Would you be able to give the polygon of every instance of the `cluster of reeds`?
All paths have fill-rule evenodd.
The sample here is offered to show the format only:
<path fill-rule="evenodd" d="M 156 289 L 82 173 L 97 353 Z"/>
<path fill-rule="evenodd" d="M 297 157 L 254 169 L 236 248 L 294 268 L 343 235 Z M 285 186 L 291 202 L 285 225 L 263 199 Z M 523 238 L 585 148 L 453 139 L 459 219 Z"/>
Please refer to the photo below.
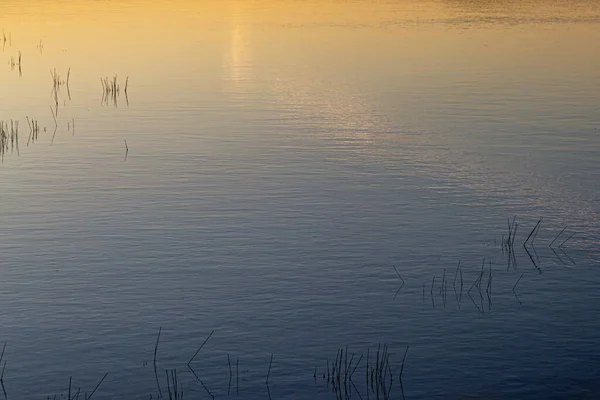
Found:
<path fill-rule="evenodd" d="M 69 384 L 67 394 L 67 400 L 78 400 L 82 394 L 80 388 L 75 392 L 72 386 L 72 377 L 69 377 Z M 106 373 L 90 393 L 84 392 L 82 396 L 83 400 L 90 400 L 94 394 L 109 374 Z M 57 395 L 54 395 L 53 400 L 57 399 Z M 73 393 L 73 395 L 70 394 Z"/>
<path fill-rule="evenodd" d="M 177 373 L 176 369 L 165 369 L 166 379 L 166 395 L 168 395 L 169 400 L 179 400 L 183 399 L 183 386 L 178 384 Z M 166 398 L 163 392 L 160 382 L 157 366 L 157 361 L 158 347 L 162 330 L 160 326 L 155 345 L 154 350 L 153 365 L 155 378 L 157 389 L 157 396 L 159 399 Z M 212 331 L 188 362 L 188 367 L 198 382 L 200 382 L 203 387 L 210 396 L 214 399 L 214 395 L 210 391 L 194 370 L 191 365 L 194 360 L 209 339 L 213 335 L 214 331 Z M 230 366 L 230 384 L 231 382 L 231 364 Z M 238 368 L 239 366 L 239 359 L 238 361 Z"/>
<path fill-rule="evenodd" d="M 167 388 L 167 393 L 169 397 L 169 400 L 178 400 L 183 399 L 183 387 L 178 385 L 177 373 L 176 369 L 168 370 L 167 368 L 165 371 L 166 376 Z M 160 380 L 159 380 L 156 362 L 157 356 L 158 346 L 162 329 L 162 327 L 160 327 L 155 345 L 154 352 L 153 364 L 155 377 L 158 391 L 157 394 L 158 399 L 163 398 L 163 393 L 160 384 Z"/>
<path fill-rule="evenodd" d="M 67 400 L 79 400 L 81 396 L 81 400 L 90 400 L 109 374 L 105 373 L 104 375 L 91 392 L 87 392 L 82 393 L 79 387 L 77 391 L 73 388 L 72 381 L 72 377 L 69 377 L 69 383 L 67 391 Z M 2 370 L 0 376 L 0 385 L 2 389 L 5 400 L 8 400 L 8 395 L 4 383 L 4 374 L 6 366 L 6 361 L 2 364 L 3 358 L 5 353 L 6 345 L 6 341 L 3 346 L 2 351 L 0 354 L 0 364 L 2 366 Z M 54 400 L 58 399 L 55 394 L 52 398 Z M 50 399 L 49 395 L 47 399 Z M 63 395 L 60 396 L 62 399 Z"/>
<path fill-rule="evenodd" d="M 11 153 L 15 152 L 19 155 L 19 140 L 18 134 L 19 122 L 14 120 L 10 120 L 10 124 L 8 121 L 0 121 L 0 157 L 3 161 L 5 152 L 6 154 L 10 149 Z"/>
<path fill-rule="evenodd" d="M 372 356 L 369 348 L 366 354 L 365 382 L 367 391 L 375 393 L 377 397 L 386 400 L 390 398 L 393 381 L 398 381 L 404 399 L 404 391 L 402 382 L 404 367 L 409 347 L 406 347 L 399 369 L 394 372 L 390 359 L 392 355 L 387 344 L 378 344 L 376 353 Z M 323 373 L 323 379 L 339 397 L 349 399 L 352 386 L 360 396 L 360 391 L 352 380 L 364 357 L 363 354 L 350 353 L 347 346 L 338 349 L 334 362 L 326 361 L 326 367 Z M 166 388 L 161 387 L 157 366 L 157 356 L 162 327 L 159 329 L 154 349 L 153 365 L 157 388 L 157 399 L 182 400 L 184 395 L 183 385 L 178 381 L 178 371 L 174 369 L 165 369 Z M 74 388 L 72 377 L 69 377 L 69 381 L 66 398 L 70 400 L 90 400 L 105 380 L 108 375 L 106 372 L 90 393 Z M 190 370 L 213 400 L 215 397 L 201 380 L 191 365 L 215 331 L 212 331 L 205 339 L 188 362 L 188 366 Z M 4 343 L 0 357 L 0 365 L 2 369 L 0 376 L 0 385 L 3 390 L 5 399 L 8 399 L 3 381 L 6 364 L 4 357 L 6 343 Z M 269 381 L 275 354 L 271 354 L 265 381 L 270 399 Z M 227 354 L 230 375 L 229 384 L 230 390 L 233 373 L 232 364 L 229 354 Z M 239 358 L 236 364 L 237 393 L 239 396 Z M 317 370 L 315 367 L 314 374 L 315 383 L 317 378 Z"/>
<path fill-rule="evenodd" d="M 480 313 L 485 313 L 484 304 L 483 302 L 484 298 L 481 287 L 484 275 L 485 264 L 486 263 L 484 258 L 482 262 L 481 270 L 477 278 L 470 288 L 467 293 L 469 297 Z M 488 310 L 489 311 L 491 310 L 492 300 L 491 296 L 492 284 L 492 268 L 491 261 L 488 262 L 489 268 L 488 280 L 485 292 L 487 296 Z M 479 295 L 480 303 L 481 307 L 477 304 L 475 300 L 471 295 L 471 290 L 475 288 Z"/>
<path fill-rule="evenodd" d="M 563 265 L 567 266 L 567 263 L 564 262 L 562 258 L 559 254 L 559 252 L 565 256 L 570 261 L 572 265 L 576 265 L 574 261 L 563 249 L 563 247 L 577 232 L 572 233 L 556 247 L 553 246 L 555 243 L 567 229 L 566 225 L 552 241 L 548 246 L 554 254 L 561 262 Z"/>
<path fill-rule="evenodd" d="M 476 279 L 466 293 L 482 315 L 485 311 L 484 303 L 488 304 L 488 311 L 491 311 L 492 299 L 492 263 L 488 259 L 487 282 L 484 287 L 485 267 L 486 263 L 485 258 Z M 519 226 L 516 215 L 512 219 L 508 218 L 508 233 L 501 236 L 501 251 L 508 256 L 507 271 L 513 266 L 516 270 L 517 264 L 515 241 Z M 536 269 L 541 275 L 540 260 L 535 245 L 544 217 L 540 217 L 522 243 L 522 247 Z M 577 232 L 572 232 L 568 235 L 563 235 L 567 229 L 566 225 L 553 239 L 548 246 L 556 256 L 564 265 L 568 266 L 559 253 L 570 260 L 570 264 L 575 265 L 575 261 L 563 250 L 563 246 L 575 236 Z M 433 276 L 430 286 L 428 281 L 422 284 L 422 302 L 426 302 L 426 289 L 428 286 L 431 298 L 432 306 L 436 306 L 434 291 L 439 291 L 444 307 L 446 304 L 448 283 L 446 279 L 446 270 L 444 269 L 440 285 L 436 286 L 437 276 Z M 459 260 L 454 277 L 453 286 L 458 306 L 460 310 L 464 283 L 461 263 Z M 513 288 L 513 292 L 518 301 L 522 304 L 514 289 L 519 282 L 520 277 Z M 394 266 L 397 276 L 402 280 L 402 286 L 404 285 L 404 281 Z"/>
<path fill-rule="evenodd" d="M 120 86 L 117 81 L 118 79 L 116 74 L 112 78 L 106 77 L 100 79 L 102 85 L 103 91 L 105 94 L 109 94 L 118 93 L 120 90 Z"/>
<path fill-rule="evenodd" d="M 115 74 L 112 78 L 106 77 L 100 79 L 101 81 L 103 92 L 108 95 L 117 94 L 120 92 L 120 85 L 118 82 L 118 78 Z M 126 78 L 124 89 L 124 93 L 127 93 L 128 85 L 128 76 Z"/>
<path fill-rule="evenodd" d="M 382 347 L 379 343 L 375 357 L 375 364 L 369 368 L 370 356 L 370 351 L 367 352 L 367 365 L 365 374 L 366 378 L 367 387 L 371 389 L 377 396 L 382 395 L 383 399 L 388 399 L 391 393 L 392 385 L 394 380 L 392 370 L 390 364 L 390 357 L 389 348 L 385 343 Z M 404 359 L 399 376 L 399 381 L 402 388 L 402 376 L 404 363 Z M 407 346 L 404 358 L 408 350 Z M 404 397 L 403 390 L 402 391 L 403 398 Z"/>
<path fill-rule="evenodd" d="M 106 77 L 100 79 L 102 86 L 103 95 L 102 96 L 102 104 L 106 105 L 111 104 L 115 107 L 119 106 L 118 105 L 118 98 L 121 90 L 117 75 L 114 75 L 112 78 Z M 128 104 L 127 90 L 128 88 L 128 76 L 126 79 L 123 91 L 127 104 Z"/>
<path fill-rule="evenodd" d="M 353 383 L 352 378 L 362 359 L 363 355 L 354 363 L 355 354 L 353 352 L 349 360 L 348 357 L 348 345 L 344 348 L 339 348 L 337 351 L 336 357 L 334 361 L 330 363 L 329 360 L 326 360 L 326 369 L 327 373 L 326 378 L 328 382 L 332 385 L 332 389 L 337 392 L 343 389 L 347 392 L 349 388 L 349 384 Z"/>
<path fill-rule="evenodd" d="M 439 288 L 439 294 L 442 298 L 442 302 L 445 309 L 447 301 L 447 296 L 448 282 L 446 278 L 446 269 L 444 269 L 443 274 Z M 435 288 L 436 276 L 434 275 L 432 279 L 430 290 L 430 294 L 433 308 L 434 307 L 435 309 L 434 288 Z M 460 267 L 460 261 L 457 270 L 457 274 L 460 270 L 461 274 L 460 298 L 462 298 L 462 271 Z M 460 301 L 458 295 L 456 291 L 456 281 L 457 277 L 455 274 L 454 285 L 454 290 L 457 297 L 457 301 L 460 308 Z M 426 283 L 423 283 L 422 297 L 423 303 L 425 300 L 425 291 Z"/>
<path fill-rule="evenodd" d="M 51 77 L 52 77 L 53 84 L 53 88 L 56 92 L 62 86 L 68 86 L 69 84 L 70 72 L 70 67 L 68 70 L 67 74 L 66 79 L 62 79 L 60 75 L 60 74 L 57 73 L 56 68 L 50 70 Z"/>
<path fill-rule="evenodd" d="M 354 353 L 350 353 L 347 346 L 344 348 L 339 348 L 335 358 L 332 362 L 326 360 L 325 370 L 322 377 L 336 394 L 336 398 L 342 398 L 347 399 L 351 397 L 352 389 L 358 393 L 360 398 L 363 398 L 358 388 L 354 382 L 353 378 L 364 356 L 363 354 L 358 355 Z M 367 349 L 365 375 L 365 380 L 367 392 L 367 399 L 369 391 L 376 395 L 376 397 L 386 399 L 390 398 L 394 375 L 390 361 L 391 354 L 387 345 L 378 344 L 374 362 L 372 363 L 370 349 Z M 408 347 L 406 347 L 398 375 L 402 396 L 404 399 L 404 394 L 402 378 Z M 315 367 L 314 377 L 316 381 L 316 369 Z"/>
<path fill-rule="evenodd" d="M 183 386 L 178 385 L 177 372 L 175 368 L 171 370 L 166 370 L 167 391 L 169 400 L 183 400 Z"/>
<path fill-rule="evenodd" d="M 21 68 L 22 54 L 20 50 L 18 56 L 15 60 L 15 58 L 11 56 L 9 63 L 11 70 L 18 68 L 20 75 L 21 73 Z"/>
<path fill-rule="evenodd" d="M 68 69 L 67 74 L 64 80 L 58 72 L 57 74 L 56 68 L 49 70 L 52 78 L 52 90 L 51 94 L 54 101 L 54 105 L 58 113 L 58 107 L 59 101 L 58 102 L 59 93 L 62 86 L 66 87 L 69 100 L 71 99 L 69 84 L 70 74 L 70 68 Z"/>
<path fill-rule="evenodd" d="M 540 267 L 540 259 L 535 246 L 535 241 L 541 228 L 543 217 L 540 217 L 524 241 L 522 246 L 536 269 L 537 269 L 540 274 L 542 271 Z M 516 267 L 516 261 L 514 243 L 518 226 L 515 215 L 511 223 L 509 219 L 508 228 L 508 236 L 502 236 L 502 248 L 508 255 L 508 267 L 510 270 L 511 264 Z M 562 248 L 569 240 L 575 236 L 576 232 L 573 232 L 556 247 L 554 245 L 566 230 L 566 225 L 549 244 L 548 246 L 559 260 L 565 265 L 567 265 L 562 259 L 558 252 L 560 252 L 570 260 L 571 264 L 575 265 L 575 263 L 566 253 Z"/>
<path fill-rule="evenodd" d="M 446 269 L 444 269 L 443 275 L 439 289 L 439 294 L 442 298 L 442 301 L 445 309 L 447 297 L 447 286 L 446 273 Z M 430 290 L 430 294 L 432 302 L 432 306 L 435 307 L 434 291 L 436 278 L 435 274 L 432 279 Z M 423 301 L 425 301 L 425 282 L 423 285 Z"/>
<path fill-rule="evenodd" d="M 481 314 L 485 314 L 485 304 L 487 304 L 487 311 L 491 311 L 492 305 L 492 292 L 493 272 L 491 260 L 483 259 L 482 263 L 475 280 L 471 285 L 466 293 Z M 446 307 L 448 287 L 448 279 L 446 279 L 446 269 L 444 269 L 440 285 L 436 286 L 437 276 L 433 276 L 429 290 L 432 307 L 436 307 L 435 297 L 437 292 L 442 299 L 443 306 Z M 457 264 L 452 284 L 458 309 L 460 309 L 461 305 L 464 287 L 463 268 L 460 259 Z M 424 304 L 426 300 L 426 289 L 428 282 L 422 284 L 422 300 Z M 484 281 L 487 275 L 487 282 Z"/>
<path fill-rule="evenodd" d="M 38 139 L 39 131 L 39 125 L 38 121 L 33 119 L 31 121 L 27 116 L 26 119 L 28 123 L 30 131 L 29 134 L 27 145 L 34 142 Z"/>

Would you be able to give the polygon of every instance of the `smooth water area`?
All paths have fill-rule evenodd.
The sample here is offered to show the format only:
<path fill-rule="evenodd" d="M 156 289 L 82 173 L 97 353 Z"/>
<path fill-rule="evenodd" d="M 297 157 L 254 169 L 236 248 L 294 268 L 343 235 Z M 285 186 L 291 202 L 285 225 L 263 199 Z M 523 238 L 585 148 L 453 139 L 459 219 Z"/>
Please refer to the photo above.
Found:
<path fill-rule="evenodd" d="M 4 386 L 8 399 L 67 398 L 70 376 L 73 391 L 89 392 L 108 374 L 92 398 L 157 399 L 160 391 L 168 399 L 165 370 L 175 369 L 186 398 L 301 399 L 363 398 L 450 399 L 552 399 L 595 398 L 600 388 L 600 269 L 600 52 L 600 4 L 596 1 L 331 0 L 127 1 L 3 1 L 0 5 L 0 119 L 7 134 L 0 168 L 0 343 L 7 342 L 2 361 Z M 391 379 L 377 395 L 365 369 L 376 364 L 377 344 L 388 345 Z M 354 378 L 339 385 L 327 380 L 327 368 L 347 345 Z M 513 246 L 505 246 L 510 224 L 517 229 Z M 117 76 L 118 92 L 100 80 Z M 156 355 L 157 385 L 153 362 L 159 327 L 161 331 Z M 18 120 L 18 144 L 10 133 Z M 214 330 L 190 366 L 188 361 Z"/>

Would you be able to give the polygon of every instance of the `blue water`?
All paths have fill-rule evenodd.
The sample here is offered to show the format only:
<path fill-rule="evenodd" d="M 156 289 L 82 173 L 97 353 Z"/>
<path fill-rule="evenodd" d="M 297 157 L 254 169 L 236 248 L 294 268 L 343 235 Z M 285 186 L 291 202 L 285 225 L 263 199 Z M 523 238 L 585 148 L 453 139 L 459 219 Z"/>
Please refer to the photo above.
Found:
<path fill-rule="evenodd" d="M 60 29 L 27 21 L 54 14 L 45 7 L 33 12 L 20 2 L 0 5 L 1 23 L 12 36 L 1 57 L 7 61 L 23 51 L 22 74 L 7 65 L 0 72 L 0 82 L 9 94 L 1 99 L 1 121 L 20 120 L 20 151 L 6 151 L 0 169 L 0 342 L 6 341 L 4 383 L 8 398 L 66 398 L 71 376 L 74 391 L 91 392 L 105 373 L 109 373 L 93 398 L 157 398 L 153 359 L 158 330 L 157 368 L 163 396 L 167 396 L 165 369 L 176 369 L 186 398 L 313 399 L 378 397 L 365 382 L 367 349 L 372 368 L 378 344 L 390 346 L 391 398 L 424 399 L 498 398 L 543 399 L 596 398 L 600 368 L 599 276 L 600 148 L 600 59 L 588 45 L 600 38 L 600 11 L 595 3 L 528 2 L 517 6 L 509 2 L 351 3 L 227 2 L 222 11 L 188 1 L 156 8 L 163 18 L 151 25 L 134 11 L 145 3 L 108 4 L 112 24 L 91 17 L 108 9 L 71 0 L 60 6 L 78 15 Z M 337 393 L 323 377 L 341 347 L 362 358 L 351 381 Z M 103 102 L 100 78 L 118 72 L 121 86 L 117 105 Z M 65 76 L 70 65 L 71 82 L 53 98 L 50 67 Z M 513 216 L 518 224 L 513 256 L 502 244 Z M 39 139 L 26 146 L 29 130 L 25 116 L 41 121 Z M 214 332 L 191 365 L 201 382 L 187 368 L 190 358 L 213 330 Z M 532 245 L 521 246 L 541 217 L 543 221 Z M 77 36 L 106 37 L 94 49 Z M 54 125 L 50 107 L 58 111 L 57 132 L 52 141 Z M 43 31 L 43 50 L 30 27 Z M 125 76 L 129 76 L 127 99 L 123 91 Z M 567 226 L 552 248 L 547 245 Z"/>

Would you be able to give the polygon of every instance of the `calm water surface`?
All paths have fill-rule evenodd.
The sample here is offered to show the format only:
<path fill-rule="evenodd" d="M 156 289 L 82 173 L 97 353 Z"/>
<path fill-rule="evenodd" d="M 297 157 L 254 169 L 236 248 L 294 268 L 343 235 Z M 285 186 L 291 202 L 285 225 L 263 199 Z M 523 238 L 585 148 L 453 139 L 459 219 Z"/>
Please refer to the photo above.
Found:
<path fill-rule="evenodd" d="M 3 1 L 0 5 L 0 116 L 9 135 L 11 121 L 19 121 L 18 151 L 9 136 L 0 167 L 0 342 L 6 341 L 4 383 L 8 398 L 66 398 L 69 383 L 87 393 L 109 372 L 93 398 L 158 398 L 152 355 L 160 326 L 157 367 L 164 396 L 167 369 L 176 369 L 186 398 L 303 399 L 347 398 L 322 379 L 327 365 L 346 344 L 355 362 L 363 355 L 348 391 L 355 398 L 377 397 L 365 381 L 367 349 L 371 369 L 378 343 L 388 345 L 393 382 L 388 397 L 413 399 L 508 398 L 533 399 L 596 398 L 600 386 L 600 270 L 600 55 L 593 46 L 600 41 L 600 4 L 596 1 L 292 1 Z M 502 243 L 513 215 L 518 225 L 513 252 L 507 253 Z M 104 94 L 100 78 L 116 76 L 120 91 Z M 215 332 L 192 364 L 200 383 L 186 365 L 211 331 Z M 521 246 L 542 216 L 532 247 Z M 31 135 L 29 123 L 39 122 L 39 135 Z M 407 345 L 401 388 L 397 380 Z M 273 353 L 268 389 L 265 383 Z"/>

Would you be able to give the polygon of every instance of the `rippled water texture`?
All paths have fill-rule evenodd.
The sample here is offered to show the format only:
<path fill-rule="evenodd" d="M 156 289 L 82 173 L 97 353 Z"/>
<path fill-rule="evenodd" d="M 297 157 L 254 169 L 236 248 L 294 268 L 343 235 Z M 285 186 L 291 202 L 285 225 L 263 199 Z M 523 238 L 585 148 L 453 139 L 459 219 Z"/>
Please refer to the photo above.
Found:
<path fill-rule="evenodd" d="M 600 6 L 597 1 L 411 1 L 319 1 L 272 0 L 258 1 L 13 1 L 0 2 L 0 117 L 3 133 L 0 172 L 0 343 L 7 342 L 2 358 L 3 385 L 9 399 L 66 398 L 80 390 L 89 394 L 106 374 L 93 399 L 169 397 L 165 370 L 174 371 L 186 398 L 303 399 L 365 398 L 448 399 L 596 399 L 600 369 L 599 221 L 600 203 Z M 213 331 L 212 335 L 188 366 L 189 360 Z"/>

